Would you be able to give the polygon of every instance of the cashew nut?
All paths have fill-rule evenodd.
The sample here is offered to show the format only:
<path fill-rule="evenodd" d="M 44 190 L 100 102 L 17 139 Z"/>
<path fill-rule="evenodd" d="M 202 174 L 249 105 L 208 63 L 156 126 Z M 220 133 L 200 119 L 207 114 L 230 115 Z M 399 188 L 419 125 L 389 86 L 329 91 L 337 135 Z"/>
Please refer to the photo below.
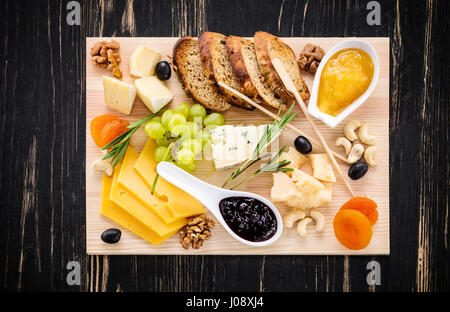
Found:
<path fill-rule="evenodd" d="M 310 216 L 314 219 L 315 223 L 315 227 L 317 232 L 322 232 L 325 226 L 325 218 L 321 212 L 314 210 L 312 212 L 311 210 Z"/>
<path fill-rule="evenodd" d="M 345 150 L 345 155 L 347 156 L 351 150 L 352 144 L 347 138 L 343 137 L 338 137 L 335 142 L 335 146 L 343 146 Z"/>
<path fill-rule="evenodd" d="M 285 218 L 284 223 L 287 228 L 292 228 L 295 222 L 304 218 L 305 218 L 305 214 L 303 211 L 299 210 L 297 210 L 290 212 Z"/>
<path fill-rule="evenodd" d="M 353 163 L 359 160 L 360 160 L 364 153 L 364 146 L 360 144 L 354 144 L 348 156 L 348 161 L 349 163 Z"/>
<path fill-rule="evenodd" d="M 359 128 L 361 125 L 361 123 L 357 120 L 352 120 L 347 123 L 344 128 L 344 134 L 346 138 L 352 142 L 356 140 L 358 138 L 356 134 L 355 135 L 355 130 Z"/>
<path fill-rule="evenodd" d="M 313 219 L 309 217 L 306 217 L 298 222 L 297 227 L 297 231 L 300 236 L 306 236 L 307 232 L 307 230 L 306 229 L 308 224 L 313 221 Z"/>
<path fill-rule="evenodd" d="M 374 161 L 376 150 L 376 146 L 370 146 L 365 150 L 364 155 L 364 159 L 369 166 L 374 167 L 376 166 L 376 162 Z"/>
<path fill-rule="evenodd" d="M 361 141 L 362 142 L 368 145 L 375 145 L 376 141 L 376 140 L 375 136 L 369 134 L 368 131 L 368 124 L 366 123 L 362 123 L 359 129 L 359 133 L 358 134 Z"/>
<path fill-rule="evenodd" d="M 105 175 L 111 176 L 113 173 L 113 168 L 111 164 L 107 161 L 104 160 L 100 158 L 100 159 L 95 160 L 92 165 L 92 169 L 97 172 L 107 174 Z"/>

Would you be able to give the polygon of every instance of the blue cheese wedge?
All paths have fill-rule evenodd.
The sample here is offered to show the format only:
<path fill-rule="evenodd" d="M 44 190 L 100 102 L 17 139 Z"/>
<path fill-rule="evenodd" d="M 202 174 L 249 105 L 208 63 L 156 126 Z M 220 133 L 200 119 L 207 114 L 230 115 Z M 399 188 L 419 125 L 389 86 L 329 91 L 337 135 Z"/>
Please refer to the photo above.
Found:
<path fill-rule="evenodd" d="M 211 133 L 212 157 L 214 161 L 216 169 L 228 169 L 246 160 L 251 156 L 255 149 L 266 128 L 266 125 L 258 126 L 236 126 L 226 125 L 224 126 L 220 126 L 212 130 Z"/>

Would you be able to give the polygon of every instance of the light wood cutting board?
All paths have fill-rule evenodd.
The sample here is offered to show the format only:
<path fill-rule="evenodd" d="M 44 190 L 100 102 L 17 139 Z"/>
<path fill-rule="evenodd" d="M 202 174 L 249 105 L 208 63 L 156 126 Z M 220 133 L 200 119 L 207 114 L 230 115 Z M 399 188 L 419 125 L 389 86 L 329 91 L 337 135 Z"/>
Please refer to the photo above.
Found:
<path fill-rule="evenodd" d="M 285 228 L 279 240 L 274 244 L 266 247 L 252 248 L 236 241 L 218 224 L 213 228 L 211 240 L 206 241 L 202 249 L 193 249 L 185 250 L 180 246 L 178 233 L 158 246 L 154 246 L 122 228 L 122 237 L 119 243 L 112 245 L 104 243 L 100 238 L 102 232 L 108 228 L 120 226 L 100 215 L 102 176 L 91 169 L 92 162 L 103 155 L 101 149 L 96 146 L 91 137 L 89 126 L 92 119 L 101 114 L 113 114 L 132 122 L 150 114 L 138 97 L 130 116 L 118 113 L 106 107 L 103 96 L 102 75 L 112 76 L 106 69 L 98 68 L 90 62 L 90 48 L 95 42 L 108 38 L 86 38 L 86 227 L 87 235 L 86 248 L 88 254 L 109 254 L 126 255 L 149 254 L 178 254 L 265 255 L 269 254 L 286 255 L 292 254 L 327 255 L 364 255 L 389 254 L 390 249 L 389 242 L 389 38 L 358 38 L 368 42 L 374 47 L 378 54 L 380 62 L 380 74 L 378 84 L 370 99 L 333 130 L 316 119 L 316 124 L 331 148 L 342 154 L 342 150 L 334 148 L 334 140 L 343 134 L 343 127 L 346 121 L 354 119 L 369 123 L 370 133 L 377 136 L 377 167 L 370 169 L 364 178 L 356 181 L 348 180 L 357 196 L 368 196 L 378 203 L 379 220 L 373 227 L 373 237 L 368 247 L 358 251 L 348 250 L 337 241 L 333 231 L 332 220 L 341 205 L 349 199 L 350 195 L 337 175 L 337 181 L 333 187 L 333 199 L 331 203 L 318 209 L 326 217 L 326 226 L 324 232 L 316 233 L 313 226 L 309 226 L 307 237 L 299 237 L 294 229 Z M 122 57 L 120 68 L 124 75 L 123 81 L 134 82 L 129 73 L 129 57 L 138 45 L 146 45 L 162 54 L 162 60 L 167 60 L 172 51 L 172 47 L 178 38 L 144 38 L 113 38 L 121 43 L 120 53 Z M 271 123 L 271 119 L 258 110 L 251 112 L 234 107 L 224 113 L 226 124 L 257 125 Z M 217 186 L 221 186 L 231 171 L 215 171 L 213 162 L 201 160 L 196 162 L 197 169 L 194 175 Z M 336 43 L 352 38 L 281 38 L 292 47 L 298 57 L 305 44 L 310 43 L 320 45 L 326 51 Z M 260 174 L 238 189 L 256 193 L 269 199 L 272 182 L 272 174 Z M 166 84 L 175 95 L 170 107 L 182 102 L 194 103 L 183 91 L 173 71 L 172 76 Z M 297 117 L 292 123 L 311 137 L 315 137 L 311 128 L 298 106 L 296 106 Z M 132 139 L 131 144 L 137 151 L 141 150 L 147 138 L 141 128 Z M 281 134 L 279 147 L 285 145 L 292 146 L 297 134 L 287 129 Z M 304 79 L 311 91 L 314 76 L 302 72 Z M 283 216 L 290 210 L 284 205 L 275 203 Z M 338 161 L 343 172 L 348 172 L 348 165 Z M 320 146 L 314 146 L 314 153 L 324 153 Z M 310 174 L 311 168 L 308 163 L 303 169 Z"/>

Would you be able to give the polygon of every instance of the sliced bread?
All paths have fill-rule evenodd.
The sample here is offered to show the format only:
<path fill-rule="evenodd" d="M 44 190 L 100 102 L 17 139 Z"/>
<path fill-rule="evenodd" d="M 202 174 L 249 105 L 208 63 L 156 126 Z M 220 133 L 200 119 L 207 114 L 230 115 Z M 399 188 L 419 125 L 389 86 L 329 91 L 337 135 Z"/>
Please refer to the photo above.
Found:
<path fill-rule="evenodd" d="M 237 76 L 244 91 L 244 94 L 265 105 L 276 109 L 285 108 L 293 101 L 281 97 L 274 93 L 269 86 L 260 70 L 257 60 L 254 47 L 253 42 L 247 39 L 234 36 L 231 36 L 226 39 L 226 46 L 229 54 L 232 67 L 235 74 Z"/>
<path fill-rule="evenodd" d="M 230 58 L 227 52 L 225 44 L 226 36 L 218 33 L 210 32 L 204 32 L 198 37 L 198 42 L 200 50 L 200 54 L 205 74 L 215 83 L 221 82 L 242 93 L 244 92 L 240 84 L 238 79 L 234 73 L 230 62 Z M 249 110 L 253 110 L 254 107 L 224 88 L 218 86 L 222 92 L 233 105 Z"/>
<path fill-rule="evenodd" d="M 179 79 L 186 93 L 194 98 L 198 102 L 207 108 L 211 110 L 222 112 L 230 108 L 230 104 L 227 98 L 222 94 L 219 91 L 212 81 L 206 76 L 203 68 L 198 44 L 197 40 L 191 37 L 181 37 L 176 43 L 173 49 L 172 63 Z"/>
<path fill-rule="evenodd" d="M 292 49 L 279 38 L 269 33 L 261 31 L 259 31 L 254 34 L 254 42 L 257 59 L 260 69 L 273 91 L 274 91 L 280 96 L 285 98 L 290 97 L 289 92 L 284 87 L 279 76 L 276 71 L 272 63 L 273 58 L 279 58 L 284 64 L 286 69 L 303 100 L 309 99 L 310 95 L 308 88 L 301 76 L 300 69 L 295 54 Z"/>

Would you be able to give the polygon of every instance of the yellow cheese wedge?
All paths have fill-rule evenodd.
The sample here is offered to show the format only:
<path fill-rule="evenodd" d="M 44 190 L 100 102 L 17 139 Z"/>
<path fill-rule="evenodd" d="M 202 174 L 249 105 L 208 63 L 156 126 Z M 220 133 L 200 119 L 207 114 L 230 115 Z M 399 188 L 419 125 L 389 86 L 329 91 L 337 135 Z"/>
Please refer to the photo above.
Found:
<path fill-rule="evenodd" d="M 148 242 L 154 245 L 158 245 L 177 231 L 170 233 L 162 237 L 158 235 L 146 226 L 141 222 L 119 206 L 115 204 L 109 199 L 113 180 L 113 178 L 103 174 L 102 199 L 101 209 L 100 211 L 101 215 L 109 219 L 118 224 L 127 230 L 142 238 Z"/>
<path fill-rule="evenodd" d="M 310 156 L 310 160 L 313 171 L 313 177 L 323 182 L 336 182 L 336 179 L 330 162 L 329 158 L 327 154 L 311 154 Z"/>
<path fill-rule="evenodd" d="M 107 76 L 103 76 L 103 80 L 104 96 L 105 104 L 112 109 L 125 114 L 130 114 L 136 97 L 136 90 L 135 86 Z"/>
<path fill-rule="evenodd" d="M 163 237 L 175 233 L 187 223 L 187 219 L 182 219 L 175 221 L 170 224 L 167 224 L 163 221 L 153 212 L 145 206 L 137 199 L 125 188 L 118 182 L 121 169 L 121 164 L 118 164 L 115 168 L 110 196 L 110 200 L 131 215 L 142 222 L 147 227 L 153 231 L 158 235 Z"/>
<path fill-rule="evenodd" d="M 142 77 L 151 76 L 155 75 L 155 68 L 156 64 L 160 61 L 161 55 L 158 53 L 150 49 L 145 46 L 141 45 L 134 51 L 130 58 L 130 74 L 137 77 Z"/>
<path fill-rule="evenodd" d="M 147 77 L 135 80 L 135 84 L 137 91 L 138 96 L 151 112 L 155 113 L 157 112 L 166 105 L 172 100 L 173 96 L 171 92 L 164 84 L 164 83 L 154 76 L 150 76 L 152 77 Z"/>
<path fill-rule="evenodd" d="M 205 213 L 205 209 L 201 203 L 193 197 L 160 177 L 159 176 L 155 191 L 155 195 L 162 199 L 166 200 L 169 208 L 175 217 L 186 217 Z M 156 145 L 154 139 L 149 139 L 135 165 L 135 169 L 142 177 L 146 182 L 149 187 L 151 187 L 156 173 L 156 167 L 157 163 L 154 159 L 153 156 Z"/>
<path fill-rule="evenodd" d="M 134 197 L 141 201 L 141 203 L 156 214 L 166 223 L 170 223 L 178 219 L 182 219 L 179 217 L 175 217 L 168 208 L 165 201 L 151 194 L 151 189 L 141 177 L 134 169 L 134 167 L 139 155 L 133 148 L 129 147 L 128 148 L 124 157 L 120 174 L 118 179 L 120 184 L 126 188 Z"/>

